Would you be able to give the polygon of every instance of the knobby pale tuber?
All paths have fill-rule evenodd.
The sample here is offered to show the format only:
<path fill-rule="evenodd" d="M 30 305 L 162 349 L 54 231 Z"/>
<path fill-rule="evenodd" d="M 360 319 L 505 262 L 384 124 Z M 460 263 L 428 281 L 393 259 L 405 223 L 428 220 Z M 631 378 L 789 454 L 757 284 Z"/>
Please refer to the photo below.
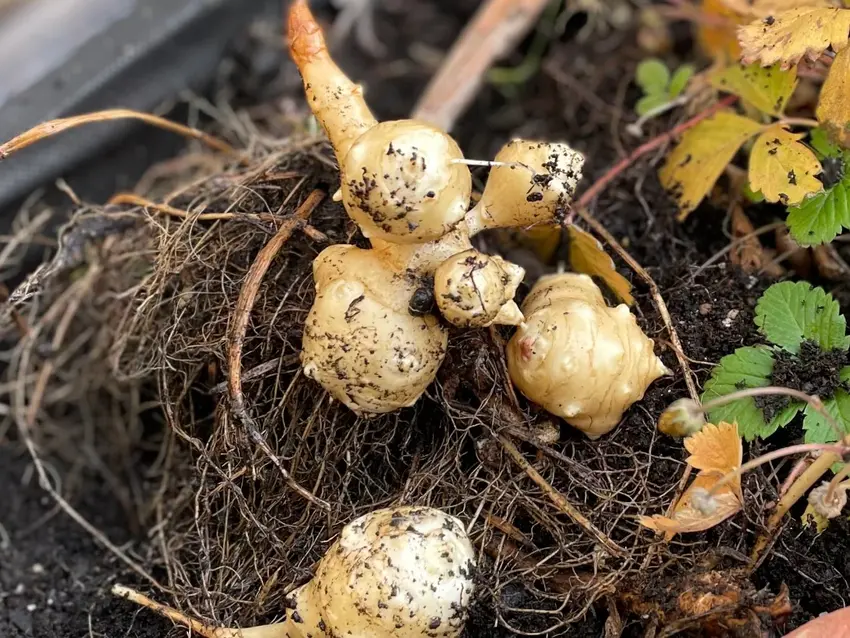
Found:
<path fill-rule="evenodd" d="M 360 88 L 350 81 L 330 58 L 321 32 L 304 0 L 296 0 L 290 8 L 288 30 L 291 54 L 301 72 L 309 105 L 330 139 L 340 167 L 340 189 L 335 197 L 371 243 L 371 250 L 339 245 L 324 250 L 313 264 L 317 297 L 306 322 L 301 359 L 304 372 L 352 410 L 366 414 L 389 412 L 414 403 L 432 381 L 445 355 L 448 335 L 437 317 L 430 313 L 432 297 L 445 320 L 459 327 L 483 327 L 495 324 L 520 325 L 524 316 L 512 298 L 524 276 L 523 269 L 498 257 L 485 255 L 475 250 L 469 238 L 486 228 L 521 227 L 554 222 L 566 213 L 585 159 L 565 144 L 513 140 L 498 153 L 481 198 L 470 210 L 472 176 L 454 139 L 427 123 L 411 120 L 377 123 L 364 100 Z"/>
<path fill-rule="evenodd" d="M 346 635 L 361 638 L 453 638 L 461 635 L 474 589 L 475 553 L 460 520 L 437 509 L 407 506 L 374 511 L 349 523 L 318 564 L 314 578 L 291 594 L 288 600 L 289 609 L 284 621 L 270 625 L 241 629 L 208 627 L 120 586 L 113 589 L 115 593 L 140 603 L 189 627 L 196 633 L 207 638 L 341 638 Z"/>
<path fill-rule="evenodd" d="M 608 307 L 599 289 L 589 276 L 567 273 L 544 277 L 535 286 L 521 307 L 526 318 L 509 343 L 507 353 L 509 372 L 514 383 L 530 399 L 595 439 L 613 429 L 629 406 L 641 398 L 649 384 L 669 371 L 653 353 L 653 341 L 644 334 L 626 305 Z"/>
<path fill-rule="evenodd" d="M 347 245 L 335 245 L 324 250 L 315 260 L 313 266 L 316 289 L 316 299 L 305 323 L 302 351 L 303 368 L 306 375 L 316 380 L 341 402 L 354 411 L 381 412 L 398 409 L 413 404 L 432 381 L 445 354 L 447 343 L 447 332 L 434 315 L 414 316 L 409 310 L 409 302 L 416 289 L 415 285 L 389 268 L 378 252 Z"/>

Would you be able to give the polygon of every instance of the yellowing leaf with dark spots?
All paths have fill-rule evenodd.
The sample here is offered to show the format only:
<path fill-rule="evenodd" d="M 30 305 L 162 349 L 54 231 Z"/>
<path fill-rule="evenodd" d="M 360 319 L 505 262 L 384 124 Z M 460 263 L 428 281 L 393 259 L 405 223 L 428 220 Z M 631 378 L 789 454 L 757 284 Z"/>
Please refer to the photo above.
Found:
<path fill-rule="evenodd" d="M 816 115 L 823 128 L 827 130 L 831 137 L 845 147 L 850 147 L 850 48 L 845 48 L 835 56 L 828 75 L 821 89 Z"/>
<path fill-rule="evenodd" d="M 603 248 L 602 244 L 591 235 L 572 224 L 569 228 L 569 253 L 570 265 L 574 271 L 601 278 L 614 293 L 626 304 L 633 305 L 635 300 L 631 294 L 631 283 L 617 271 L 613 261 Z"/>
<path fill-rule="evenodd" d="M 737 115 L 729 111 L 721 111 L 685 132 L 677 146 L 673 149 L 659 173 L 661 183 L 677 201 L 680 211 L 679 219 L 683 219 L 698 206 L 743 144 L 763 129 L 762 125 L 751 119 Z"/>
<path fill-rule="evenodd" d="M 738 29 L 738 37 L 741 48 L 743 63 L 749 64 L 757 61 L 766 66 L 779 62 L 785 67 L 796 64 L 803 56 L 815 61 L 830 45 L 837 52 L 846 47 L 850 30 L 850 9 L 814 7 L 799 7 L 790 10 L 779 12 L 754 21 Z"/>
<path fill-rule="evenodd" d="M 777 64 L 766 68 L 756 64 L 745 66 L 734 64 L 711 74 L 712 86 L 721 91 L 735 94 L 763 113 L 778 116 L 782 115 L 788 100 L 796 88 L 797 82 L 797 70 L 795 66 L 783 71 Z"/>
<path fill-rule="evenodd" d="M 817 534 L 823 533 L 829 526 L 829 519 L 817 512 L 811 504 L 808 504 L 804 512 L 801 517 L 801 522 L 804 528 L 805 527 L 815 526 Z"/>
<path fill-rule="evenodd" d="M 804 135 L 791 132 L 779 123 L 770 126 L 756 140 L 750 153 L 749 174 L 750 188 L 754 191 L 761 192 L 767 201 L 780 202 L 785 205 L 795 205 L 802 201 L 806 196 L 822 190 L 822 183 L 814 176 L 821 172 L 821 165 L 813 151 L 799 141 Z"/>

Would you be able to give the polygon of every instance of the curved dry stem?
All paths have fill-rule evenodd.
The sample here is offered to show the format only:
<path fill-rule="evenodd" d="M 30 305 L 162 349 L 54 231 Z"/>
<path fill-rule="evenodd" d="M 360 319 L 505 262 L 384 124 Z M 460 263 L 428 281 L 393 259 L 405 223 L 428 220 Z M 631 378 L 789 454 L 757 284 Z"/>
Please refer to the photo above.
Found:
<path fill-rule="evenodd" d="M 135 119 L 146 123 L 202 142 L 213 149 L 233 155 L 237 152 L 232 146 L 217 138 L 194 128 L 177 123 L 158 116 L 128 109 L 110 109 L 85 114 L 51 120 L 40 124 L 18 135 L 0 146 L 0 160 L 4 159 L 13 153 L 29 146 L 41 140 L 85 124 L 126 119 Z"/>

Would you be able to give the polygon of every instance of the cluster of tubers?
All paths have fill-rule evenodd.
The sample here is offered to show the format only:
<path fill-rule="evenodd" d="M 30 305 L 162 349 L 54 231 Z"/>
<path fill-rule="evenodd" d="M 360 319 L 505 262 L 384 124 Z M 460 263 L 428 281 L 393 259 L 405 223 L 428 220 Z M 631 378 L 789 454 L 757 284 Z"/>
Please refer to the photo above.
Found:
<path fill-rule="evenodd" d="M 341 638 L 346 635 L 361 638 L 457 638 L 462 632 L 474 590 L 475 553 L 460 520 L 435 508 L 404 506 L 374 511 L 354 520 L 343 528 L 339 537 L 319 562 L 314 578 L 291 594 L 285 618 L 279 623 L 243 629 L 212 627 L 191 619 L 177 611 L 160 605 L 125 587 L 115 586 L 113 593 L 136 602 L 189 627 L 193 633 L 208 638 Z"/>
<path fill-rule="evenodd" d="M 487 228 L 529 227 L 558 221 L 565 213 L 581 175 L 584 157 L 564 144 L 512 140 L 497 154 L 481 198 L 471 207 L 472 177 L 457 143 L 444 132 L 424 122 L 412 120 L 377 122 L 363 99 L 361 88 L 350 81 L 330 58 L 321 31 L 304 0 L 297 0 L 290 9 L 288 29 L 290 51 L 302 76 L 309 105 L 329 137 L 339 164 L 342 184 L 335 196 L 372 245 L 369 249 L 337 244 L 322 251 L 313 262 L 316 298 L 305 324 L 301 358 L 304 373 L 359 415 L 387 413 L 414 404 L 433 381 L 446 353 L 449 323 L 462 328 L 479 328 L 497 324 L 520 326 L 508 350 L 511 378 L 527 397 L 595 438 L 613 428 L 631 403 L 641 398 L 647 386 L 666 370 L 653 353 L 653 342 L 641 332 L 627 307 L 608 308 L 595 284 L 585 276 L 563 275 L 538 283 L 521 311 L 513 299 L 525 273 L 520 266 L 475 250 L 470 237 Z"/>

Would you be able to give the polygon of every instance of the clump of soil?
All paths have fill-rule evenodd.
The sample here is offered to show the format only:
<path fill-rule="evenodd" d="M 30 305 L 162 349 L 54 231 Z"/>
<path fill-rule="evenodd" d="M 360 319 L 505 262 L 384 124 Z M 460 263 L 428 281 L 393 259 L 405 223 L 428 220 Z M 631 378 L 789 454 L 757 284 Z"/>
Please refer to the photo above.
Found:
<path fill-rule="evenodd" d="M 779 349 L 774 352 L 774 361 L 770 379 L 773 385 L 799 390 L 807 394 L 826 399 L 834 395 L 836 390 L 845 386 L 841 379 L 840 371 L 847 366 L 850 356 L 847 351 L 836 349 L 824 352 L 816 342 L 806 340 L 801 343 L 799 353 L 795 354 Z M 755 397 L 756 404 L 763 412 L 767 422 L 790 404 L 790 398 L 782 396 Z"/>

